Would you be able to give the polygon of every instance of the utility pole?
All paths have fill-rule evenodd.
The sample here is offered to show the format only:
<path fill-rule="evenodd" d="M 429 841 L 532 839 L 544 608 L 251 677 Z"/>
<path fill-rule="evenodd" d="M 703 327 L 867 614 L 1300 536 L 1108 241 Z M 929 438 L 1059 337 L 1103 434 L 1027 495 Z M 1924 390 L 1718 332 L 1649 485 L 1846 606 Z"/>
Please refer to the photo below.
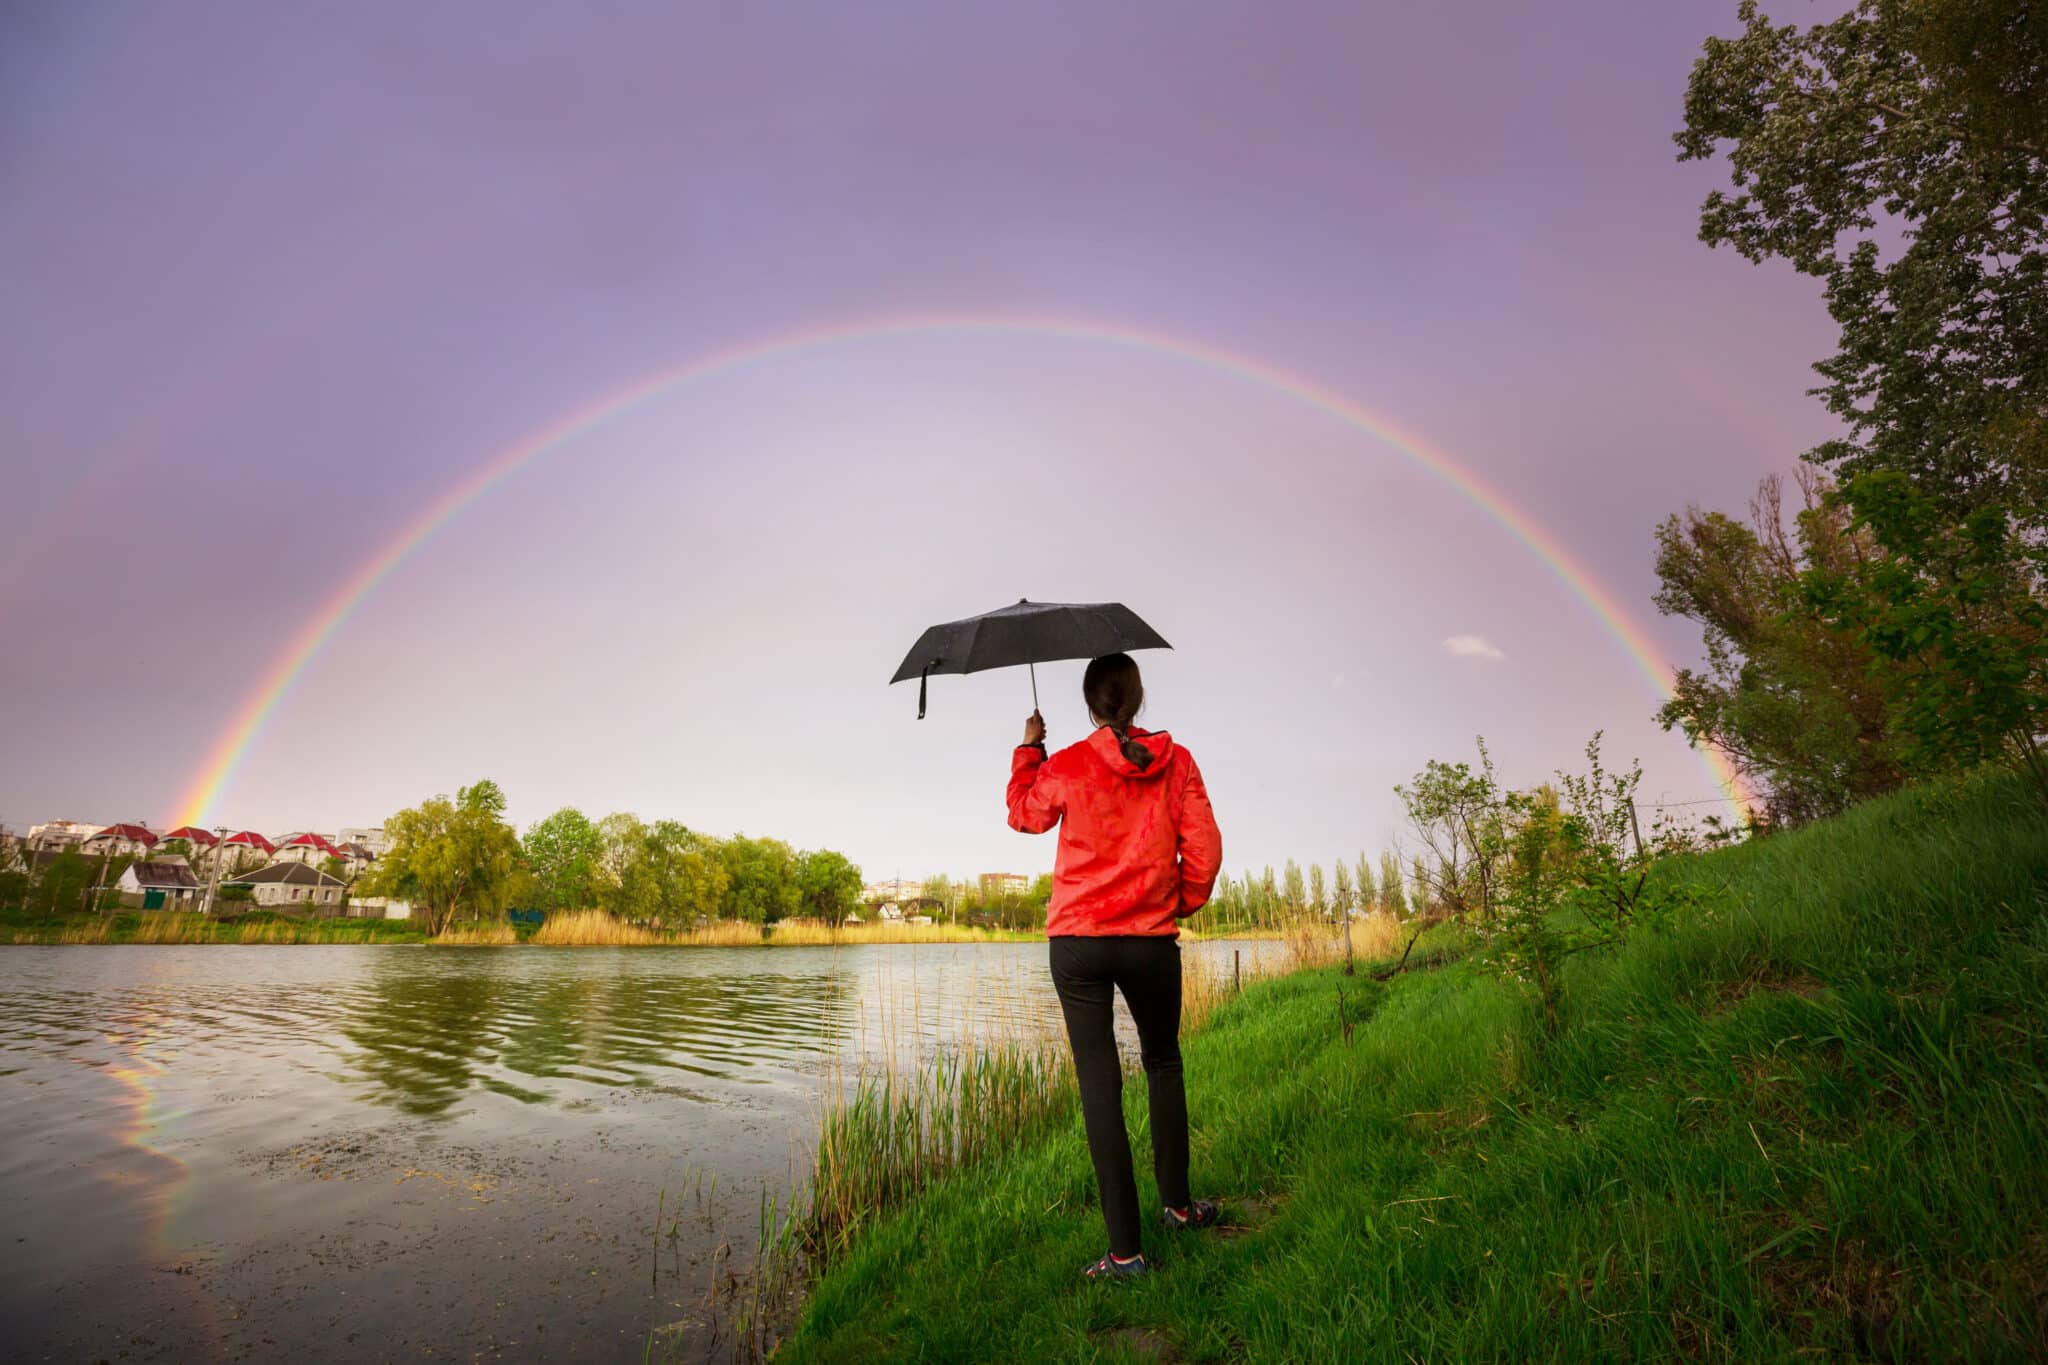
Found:
<path fill-rule="evenodd" d="M 207 893 L 201 914 L 210 918 L 215 900 L 215 895 L 219 880 L 220 864 L 225 854 L 225 839 L 227 831 L 225 826 L 216 827 L 216 842 L 213 848 L 213 857 Z"/>

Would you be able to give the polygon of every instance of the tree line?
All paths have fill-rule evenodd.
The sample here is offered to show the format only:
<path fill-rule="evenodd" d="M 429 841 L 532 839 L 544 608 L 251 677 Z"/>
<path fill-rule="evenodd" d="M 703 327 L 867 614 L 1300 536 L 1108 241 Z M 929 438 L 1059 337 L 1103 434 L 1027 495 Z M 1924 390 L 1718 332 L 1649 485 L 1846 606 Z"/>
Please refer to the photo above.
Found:
<path fill-rule="evenodd" d="M 429 932 L 438 933 L 456 918 L 493 919 L 516 907 L 554 912 L 597 908 L 634 923 L 673 928 L 715 918 L 767 923 L 804 915 L 837 922 L 860 905 L 861 871 L 842 854 L 831 850 L 799 851 L 779 839 L 705 835 L 671 819 L 647 822 L 630 813 L 613 813 L 594 821 L 575 807 L 565 807 L 531 824 L 522 837 L 504 817 L 505 796 L 496 783 L 486 779 L 395 814 L 384 825 L 391 846 L 358 884 L 359 893 L 407 899 L 424 918 Z"/>
<path fill-rule="evenodd" d="M 1216 928 L 1273 928 L 1306 915 L 1339 919 L 1376 913 L 1405 918 L 1427 908 L 1395 852 L 1382 852 L 1376 858 L 1362 851 L 1353 862 L 1335 861 L 1327 875 L 1321 864 L 1311 863 L 1305 870 L 1290 858 L 1279 872 L 1269 865 L 1256 872 L 1249 870 L 1235 877 L 1227 873 L 1219 877 L 1210 906 L 1205 909 L 1206 923 Z"/>

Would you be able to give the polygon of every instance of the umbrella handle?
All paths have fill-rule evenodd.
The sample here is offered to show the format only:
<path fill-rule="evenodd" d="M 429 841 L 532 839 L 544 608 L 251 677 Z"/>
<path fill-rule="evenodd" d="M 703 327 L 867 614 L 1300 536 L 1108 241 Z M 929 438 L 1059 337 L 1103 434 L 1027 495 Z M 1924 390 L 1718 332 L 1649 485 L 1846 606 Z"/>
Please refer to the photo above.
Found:
<path fill-rule="evenodd" d="M 1030 671 L 1032 691 L 1034 707 L 1034 712 L 1038 712 L 1039 704 L 1036 688 L 1035 673 L 1035 661 L 1028 665 Z"/>
<path fill-rule="evenodd" d="M 928 664 L 920 671 L 920 684 L 917 719 L 921 720 L 925 718 L 927 699 L 927 681 L 930 670 L 933 665 Z"/>

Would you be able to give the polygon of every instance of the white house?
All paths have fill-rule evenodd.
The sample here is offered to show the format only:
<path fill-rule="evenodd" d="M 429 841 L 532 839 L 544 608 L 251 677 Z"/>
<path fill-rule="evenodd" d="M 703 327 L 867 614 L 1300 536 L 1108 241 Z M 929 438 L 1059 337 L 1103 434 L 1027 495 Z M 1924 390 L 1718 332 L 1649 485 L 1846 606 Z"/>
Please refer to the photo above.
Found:
<path fill-rule="evenodd" d="M 201 893 L 202 886 L 192 869 L 182 858 L 168 857 L 156 861 L 131 863 L 116 881 L 114 890 L 143 898 L 143 907 L 152 909 L 167 905 L 185 905 L 194 902 Z"/>
<path fill-rule="evenodd" d="M 56 851 L 68 847 L 76 847 L 104 827 L 98 825 L 66 820 L 56 820 L 31 826 L 27 836 L 30 849 L 35 852 Z"/>
<path fill-rule="evenodd" d="M 257 906 L 331 910 L 338 907 L 346 886 L 344 882 L 317 869 L 295 861 L 279 861 L 253 872 L 237 875 L 222 884 L 249 886 Z"/>

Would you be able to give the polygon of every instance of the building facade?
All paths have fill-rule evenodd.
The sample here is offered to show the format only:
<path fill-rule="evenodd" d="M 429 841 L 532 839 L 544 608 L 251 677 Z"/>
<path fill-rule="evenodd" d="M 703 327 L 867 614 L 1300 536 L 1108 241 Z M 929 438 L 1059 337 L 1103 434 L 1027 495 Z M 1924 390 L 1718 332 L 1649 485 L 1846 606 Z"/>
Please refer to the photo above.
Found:
<path fill-rule="evenodd" d="M 223 885 L 249 887 L 255 904 L 267 908 L 299 909 L 319 913 L 333 913 L 339 909 L 346 886 L 342 881 L 306 864 L 284 859 L 254 871 L 225 879 Z"/>

